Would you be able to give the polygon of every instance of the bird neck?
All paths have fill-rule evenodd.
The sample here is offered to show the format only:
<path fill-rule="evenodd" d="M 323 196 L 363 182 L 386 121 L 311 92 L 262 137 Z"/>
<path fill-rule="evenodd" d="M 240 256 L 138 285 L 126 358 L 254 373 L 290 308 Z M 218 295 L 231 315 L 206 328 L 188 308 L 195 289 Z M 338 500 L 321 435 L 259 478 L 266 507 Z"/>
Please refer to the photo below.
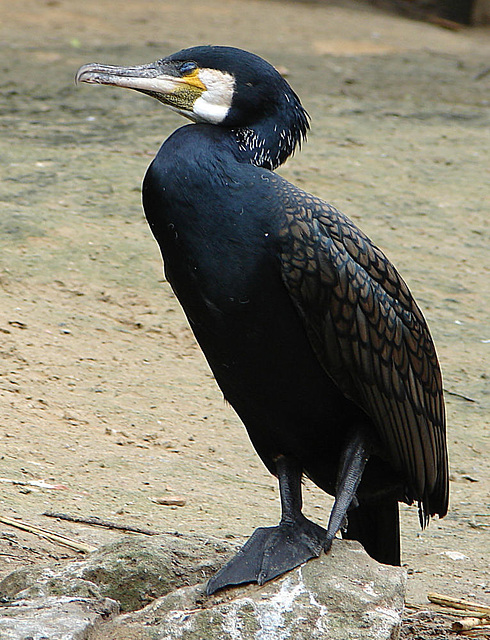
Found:
<path fill-rule="evenodd" d="M 239 161 L 248 163 L 271 170 L 275 169 L 286 161 L 296 148 L 306 136 L 307 124 L 306 117 L 300 119 L 292 118 L 290 122 L 271 116 L 247 127 L 232 128 L 232 133 L 237 146 L 238 152 L 237 156 Z"/>
<path fill-rule="evenodd" d="M 269 136 L 264 135 L 263 132 L 253 128 L 242 128 L 233 130 L 234 135 L 238 148 L 240 161 L 250 163 L 256 166 L 273 170 L 283 163 L 287 158 L 292 153 L 293 149 L 286 149 L 286 137 L 287 133 L 283 132 L 283 137 L 277 136 L 273 139 Z"/>

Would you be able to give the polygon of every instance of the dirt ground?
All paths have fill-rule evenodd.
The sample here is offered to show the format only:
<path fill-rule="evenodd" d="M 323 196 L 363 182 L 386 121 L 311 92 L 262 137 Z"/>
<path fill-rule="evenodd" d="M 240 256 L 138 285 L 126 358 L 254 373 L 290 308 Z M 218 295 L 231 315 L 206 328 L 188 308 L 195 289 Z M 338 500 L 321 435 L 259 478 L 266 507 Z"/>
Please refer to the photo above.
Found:
<path fill-rule="evenodd" d="M 259 525 L 275 524 L 279 511 L 277 487 L 255 454 L 235 413 L 226 406 L 162 273 L 161 259 L 142 213 L 139 188 L 146 168 L 164 138 L 184 121 L 147 97 L 106 87 L 75 87 L 73 77 L 80 64 L 93 61 L 122 64 L 149 62 L 184 47 L 202 43 L 229 44 L 253 50 L 284 70 L 313 119 L 308 144 L 279 173 L 344 210 L 388 253 L 410 285 L 431 326 L 444 372 L 451 467 L 451 507 L 448 516 L 420 533 L 415 508 L 402 507 L 403 561 L 409 572 L 408 603 L 423 605 L 430 590 L 490 603 L 490 440 L 488 430 L 490 399 L 489 135 L 490 30 L 476 29 L 451 32 L 351 3 L 310 3 L 245 0 L 144 0 L 122 3 L 112 0 L 0 0 L 0 439 L 0 517 L 16 518 L 97 546 L 128 534 L 46 518 L 46 510 L 82 517 L 94 516 L 162 531 L 200 532 L 242 541 Z M 76 555 L 68 549 L 2 523 L 0 527 L 0 578 L 18 567 Z M 331 500 L 307 482 L 305 494 L 306 514 L 325 524 Z M 405 635 L 417 638 L 418 612 L 408 609 Z M 161 498 L 185 499 L 185 506 L 162 506 Z"/>

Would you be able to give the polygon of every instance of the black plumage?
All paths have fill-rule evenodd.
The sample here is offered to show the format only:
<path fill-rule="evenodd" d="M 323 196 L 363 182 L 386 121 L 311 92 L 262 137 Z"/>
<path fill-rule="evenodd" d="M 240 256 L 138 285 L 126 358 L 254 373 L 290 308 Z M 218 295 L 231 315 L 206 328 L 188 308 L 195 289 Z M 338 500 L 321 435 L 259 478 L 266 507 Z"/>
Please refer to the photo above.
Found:
<path fill-rule="evenodd" d="M 327 549 L 341 527 L 345 537 L 359 539 L 374 558 L 392 564 L 400 563 L 398 502 L 418 502 L 420 521 L 424 527 L 431 515 L 446 515 L 448 503 L 448 472 L 441 373 L 428 327 L 407 286 L 389 260 L 351 220 L 325 202 L 305 192 L 273 172 L 305 138 L 309 120 L 296 94 L 272 66 L 253 54 L 229 47 L 194 47 L 148 65 L 126 68 L 87 64 L 77 74 L 80 81 L 124 86 L 147 93 L 198 123 L 180 128 L 166 140 L 147 172 L 143 186 L 143 204 L 148 221 L 162 252 L 166 275 L 185 312 L 194 333 L 225 396 L 241 418 L 258 453 L 269 470 L 279 478 L 283 519 L 277 527 L 256 530 L 241 552 L 209 582 L 208 593 L 229 584 L 255 580 L 261 583 Z M 336 499 L 327 531 L 306 519 L 301 512 L 301 477 L 305 474 Z"/>

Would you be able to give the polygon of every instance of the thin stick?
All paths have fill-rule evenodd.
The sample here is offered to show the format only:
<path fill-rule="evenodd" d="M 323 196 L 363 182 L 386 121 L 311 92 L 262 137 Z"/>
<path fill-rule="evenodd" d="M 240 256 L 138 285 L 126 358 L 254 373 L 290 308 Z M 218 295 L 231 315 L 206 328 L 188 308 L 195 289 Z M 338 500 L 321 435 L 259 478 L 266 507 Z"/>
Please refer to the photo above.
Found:
<path fill-rule="evenodd" d="M 444 389 L 444 393 L 445 393 L 452 396 L 460 398 L 469 402 L 477 403 L 478 401 L 466 395 Z"/>
<path fill-rule="evenodd" d="M 90 525 L 97 526 L 129 532 L 138 533 L 146 535 L 159 535 L 160 532 L 130 525 L 126 525 L 104 520 L 98 517 L 89 517 L 85 518 L 76 516 L 72 516 L 68 514 L 58 513 L 48 511 L 43 513 L 45 516 L 64 520 L 72 522 Z"/>
<path fill-rule="evenodd" d="M 31 533 L 48 540 L 65 546 L 77 551 L 89 553 L 97 550 L 97 547 L 84 543 L 78 542 L 66 537 L 43 529 L 19 520 L 15 520 L 4 516 L 0 516 L 0 522 Z"/>
<path fill-rule="evenodd" d="M 34 565 L 35 561 L 35 560 L 11 554 L 0 552 L 0 556 L 2 557 L 6 557 L 17 561 L 28 562 Z"/>
<path fill-rule="evenodd" d="M 477 638 L 481 640 L 484 638 L 490 638 L 490 626 L 490 625 L 477 627 L 472 630 L 465 631 L 459 632 L 463 635 L 470 638 Z"/>
<path fill-rule="evenodd" d="M 447 606 L 440 606 L 435 604 L 421 605 L 413 603 L 405 603 L 405 609 L 412 609 L 417 612 L 424 611 L 428 611 L 448 616 L 464 618 L 465 617 L 472 617 L 480 619 L 485 619 L 488 617 L 488 613 L 484 613 L 476 611 L 472 611 L 465 609 L 458 609 Z M 416 613 L 408 615 L 417 615 Z"/>
<path fill-rule="evenodd" d="M 436 604 L 457 609 L 463 609 L 469 612 L 477 612 L 490 615 L 490 606 L 472 602 L 448 596 L 435 593 L 428 593 L 427 596 L 430 601 Z"/>

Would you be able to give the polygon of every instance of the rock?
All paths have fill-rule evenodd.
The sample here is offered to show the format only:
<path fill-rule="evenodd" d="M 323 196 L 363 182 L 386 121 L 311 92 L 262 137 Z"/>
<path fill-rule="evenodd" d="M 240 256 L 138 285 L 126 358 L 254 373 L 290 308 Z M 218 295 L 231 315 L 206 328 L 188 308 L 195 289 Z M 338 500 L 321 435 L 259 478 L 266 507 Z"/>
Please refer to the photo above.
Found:
<path fill-rule="evenodd" d="M 120 603 L 122 611 L 130 611 L 141 608 L 156 598 L 185 585 L 200 583 L 215 573 L 237 549 L 232 544 L 200 537 L 163 534 L 150 537 L 141 536 L 127 537 L 121 541 L 103 547 L 85 560 L 64 565 L 21 569 L 10 574 L 0 582 L 0 598 L 9 600 L 62 595 L 114 599 Z"/>
<path fill-rule="evenodd" d="M 69 575 L 88 581 L 97 585 L 101 595 L 118 600 L 123 611 L 139 609 L 156 598 L 184 585 L 194 584 L 211 576 L 224 563 L 225 558 L 232 555 L 235 547 L 217 540 L 204 539 L 197 536 L 180 536 L 168 534 L 127 540 L 111 545 L 94 554 L 86 561 L 68 571 Z"/>
<path fill-rule="evenodd" d="M 119 604 L 111 599 L 94 599 L 76 598 L 68 596 L 58 597 L 50 596 L 17 601 L 8 607 L 2 607 L 0 615 L 0 639 L 5 640 L 85 640 L 92 637 L 92 633 L 96 627 L 106 620 L 119 612 Z"/>
<path fill-rule="evenodd" d="M 296 640 L 328 638 L 339 640 L 387 640 L 397 638 L 402 616 L 406 577 L 403 569 L 381 565 L 370 558 L 357 542 L 336 540 L 330 552 L 261 587 L 253 585 L 227 589 L 211 597 L 205 597 L 204 581 L 221 566 L 234 551 L 232 545 L 192 536 L 167 535 L 148 538 L 132 536 L 98 551 L 85 560 L 64 565 L 16 571 L 0 583 L 0 598 L 9 605 L 0 608 L 0 639 L 5 640 L 86 640 L 226 640 Z M 119 606 L 128 613 L 117 615 Z"/>
<path fill-rule="evenodd" d="M 140 611 L 119 616 L 94 636 L 94 640 L 228 640 L 296 640 L 328 638 L 338 640 L 392 640 L 398 637 L 402 618 L 406 579 L 404 569 L 379 564 L 368 556 L 358 543 L 349 541 L 335 541 L 331 552 L 309 562 L 260 588 L 252 585 L 227 590 L 210 598 L 205 597 L 204 584 L 181 588 L 155 601 Z"/>
<path fill-rule="evenodd" d="M 132 536 L 114 544 L 105 546 L 82 561 L 39 567 L 20 569 L 10 574 L 0 582 L 0 601 L 7 605 L 0 608 L 0 640 L 86 640 L 97 626 L 119 612 L 139 609 L 155 598 L 184 585 L 200 582 L 213 574 L 235 550 L 234 546 L 220 541 L 191 536 L 165 534 L 151 537 Z"/>

